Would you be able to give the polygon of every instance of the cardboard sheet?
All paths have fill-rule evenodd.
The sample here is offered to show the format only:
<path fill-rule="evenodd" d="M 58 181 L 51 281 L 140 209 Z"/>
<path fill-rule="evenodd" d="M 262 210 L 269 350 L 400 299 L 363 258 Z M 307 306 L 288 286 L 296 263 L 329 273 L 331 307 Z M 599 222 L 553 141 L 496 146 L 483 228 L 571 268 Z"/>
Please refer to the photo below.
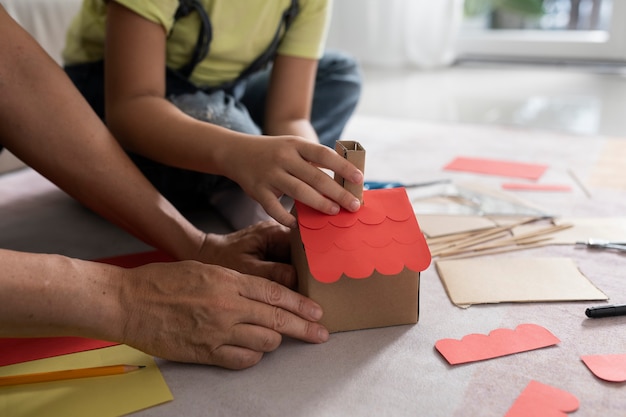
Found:
<path fill-rule="evenodd" d="M 436 261 L 436 267 L 449 297 L 455 305 L 463 307 L 475 304 L 513 302 L 561 301 L 588 300 L 608 300 L 607 296 L 590 282 L 579 270 L 572 260 L 568 258 L 475 258 L 473 259 L 442 260 Z"/>
<path fill-rule="evenodd" d="M 131 373 L 119 375 L 50 382 L 0 388 L 0 415 L 15 417 L 29 416 L 63 417 L 72 416 L 107 417 L 124 415 L 172 400 L 172 395 L 152 357 L 125 345 L 117 346 L 17 364 L 0 368 L 0 375 L 10 375 L 119 364 L 143 365 L 147 367 Z"/>

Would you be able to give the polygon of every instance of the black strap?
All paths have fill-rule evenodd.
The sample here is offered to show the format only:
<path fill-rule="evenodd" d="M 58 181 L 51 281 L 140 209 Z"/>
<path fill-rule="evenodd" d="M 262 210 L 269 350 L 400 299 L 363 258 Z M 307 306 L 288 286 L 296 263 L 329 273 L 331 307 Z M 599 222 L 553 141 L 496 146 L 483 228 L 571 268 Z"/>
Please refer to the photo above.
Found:
<path fill-rule="evenodd" d="M 199 14 L 202 23 L 200 32 L 193 52 L 191 61 L 178 70 L 184 77 L 189 78 L 196 66 L 200 62 L 208 55 L 212 38 L 212 28 L 208 14 L 202 5 L 198 0 L 179 0 L 179 6 L 174 16 L 176 20 L 186 16 L 195 11 Z M 270 44 L 261 55 L 260 55 L 247 67 L 242 71 L 236 79 L 226 83 L 219 88 L 228 89 L 247 76 L 264 68 L 273 60 L 281 40 L 281 31 L 286 32 L 293 22 L 299 11 L 299 7 L 298 0 L 291 0 L 291 4 L 283 13 L 280 23 Z"/>
<path fill-rule="evenodd" d="M 201 27 L 193 53 L 190 62 L 177 70 L 188 79 L 198 63 L 206 57 L 209 51 L 209 46 L 212 39 L 212 27 L 208 16 L 202 4 L 197 0 L 179 0 L 179 6 L 174 17 L 175 21 L 183 17 L 187 16 L 195 10 L 199 15 L 201 19 Z"/>

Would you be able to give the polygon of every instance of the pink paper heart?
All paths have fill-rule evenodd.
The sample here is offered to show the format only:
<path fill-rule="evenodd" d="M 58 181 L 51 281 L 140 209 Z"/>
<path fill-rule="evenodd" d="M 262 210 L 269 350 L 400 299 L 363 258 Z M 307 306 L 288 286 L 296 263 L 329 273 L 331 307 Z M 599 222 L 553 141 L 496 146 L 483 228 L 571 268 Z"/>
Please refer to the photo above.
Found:
<path fill-rule="evenodd" d="M 528 417 L 532 416 L 551 417 L 565 417 L 569 413 L 577 410 L 579 406 L 579 402 L 577 398 L 569 392 L 535 381 L 531 381 L 516 400 L 505 416 L 506 417 Z"/>
<path fill-rule="evenodd" d="M 611 382 L 626 382 L 626 354 L 611 354 L 609 355 L 590 355 L 582 356 L 581 359 L 594 375 L 599 378 Z"/>

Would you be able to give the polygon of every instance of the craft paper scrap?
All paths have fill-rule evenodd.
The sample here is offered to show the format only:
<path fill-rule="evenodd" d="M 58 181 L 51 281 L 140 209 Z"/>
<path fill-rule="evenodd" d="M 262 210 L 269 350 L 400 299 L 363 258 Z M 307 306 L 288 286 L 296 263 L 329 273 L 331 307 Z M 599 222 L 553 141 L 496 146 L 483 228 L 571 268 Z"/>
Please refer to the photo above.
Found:
<path fill-rule="evenodd" d="M 0 339 L 0 366 L 4 366 L 29 361 L 96 349 L 113 346 L 118 343 L 90 339 L 77 337 L 47 337 L 45 338 L 6 338 Z"/>
<path fill-rule="evenodd" d="M 535 258 L 517 257 L 515 258 L 484 258 L 440 260 L 435 263 L 438 273 L 451 300 L 455 305 L 463 307 L 474 304 L 510 302 L 562 301 L 587 300 L 608 300 L 607 296 L 590 282 L 580 271 L 570 258 Z"/>
<path fill-rule="evenodd" d="M 595 376 L 606 381 L 613 382 L 626 382 L 626 354 L 610 354 L 606 355 L 586 355 L 581 357 L 581 359 L 584 363 Z"/>
<path fill-rule="evenodd" d="M 112 347 L 17 364 L 0 368 L 0 375 L 12 375 L 68 369 L 72 369 L 119 364 L 144 365 L 144 369 L 121 375 L 87 378 L 6 387 L 0 388 L 0 415 L 15 417 L 39 416 L 54 417 L 80 416 L 99 417 L 108 417 L 124 415 L 172 400 L 172 395 L 152 357 L 125 345 L 120 345 Z"/>
<path fill-rule="evenodd" d="M 526 191 L 537 191 L 560 192 L 568 192 L 572 190 L 571 186 L 564 184 L 546 184 L 524 183 L 503 183 L 501 185 L 503 189 L 511 190 Z"/>
<path fill-rule="evenodd" d="M 542 348 L 555 345 L 561 341 L 549 331 L 541 326 L 533 324 L 521 324 L 512 330 L 504 328 L 491 331 L 488 335 L 480 334 L 469 334 L 459 340 L 455 339 L 442 339 L 436 342 L 435 347 L 448 362 L 453 365 L 484 360 Z"/>
<path fill-rule="evenodd" d="M 573 394 L 555 387 L 532 380 L 530 382 L 515 401 L 504 417 L 527 417 L 531 416 L 560 417 L 566 417 L 568 414 L 577 410 L 579 406 L 579 400 Z"/>
<path fill-rule="evenodd" d="M 536 180 L 541 177 L 548 167 L 547 165 L 490 159 L 483 158 L 461 157 L 457 157 L 443 168 L 449 170 L 470 172 L 498 176 L 522 178 Z"/>

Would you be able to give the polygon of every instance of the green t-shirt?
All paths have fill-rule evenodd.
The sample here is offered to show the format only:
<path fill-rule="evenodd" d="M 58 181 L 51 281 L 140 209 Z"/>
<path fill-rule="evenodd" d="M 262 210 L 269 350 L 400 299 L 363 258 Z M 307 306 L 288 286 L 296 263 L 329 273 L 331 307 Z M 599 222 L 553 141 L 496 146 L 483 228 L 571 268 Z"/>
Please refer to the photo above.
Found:
<path fill-rule="evenodd" d="M 280 24 L 283 12 L 290 6 L 290 0 L 201 0 L 210 18 L 213 36 L 208 56 L 196 66 L 190 78 L 195 84 L 212 86 L 233 80 L 256 58 L 267 48 Z M 188 64 L 202 23 L 196 11 L 174 23 L 174 15 L 179 5 L 179 0 L 113 0 L 147 19 L 162 26 L 167 34 L 167 66 L 176 69 Z M 289 29 L 284 35 L 278 50 L 279 54 L 305 58 L 318 59 L 322 54 L 330 17 L 331 0 L 299 0 L 299 12 Z M 84 0 L 81 10 L 74 19 L 68 31 L 66 46 L 62 53 L 66 65 L 97 61 L 103 58 L 104 50 L 106 11 L 105 0 Z"/>

